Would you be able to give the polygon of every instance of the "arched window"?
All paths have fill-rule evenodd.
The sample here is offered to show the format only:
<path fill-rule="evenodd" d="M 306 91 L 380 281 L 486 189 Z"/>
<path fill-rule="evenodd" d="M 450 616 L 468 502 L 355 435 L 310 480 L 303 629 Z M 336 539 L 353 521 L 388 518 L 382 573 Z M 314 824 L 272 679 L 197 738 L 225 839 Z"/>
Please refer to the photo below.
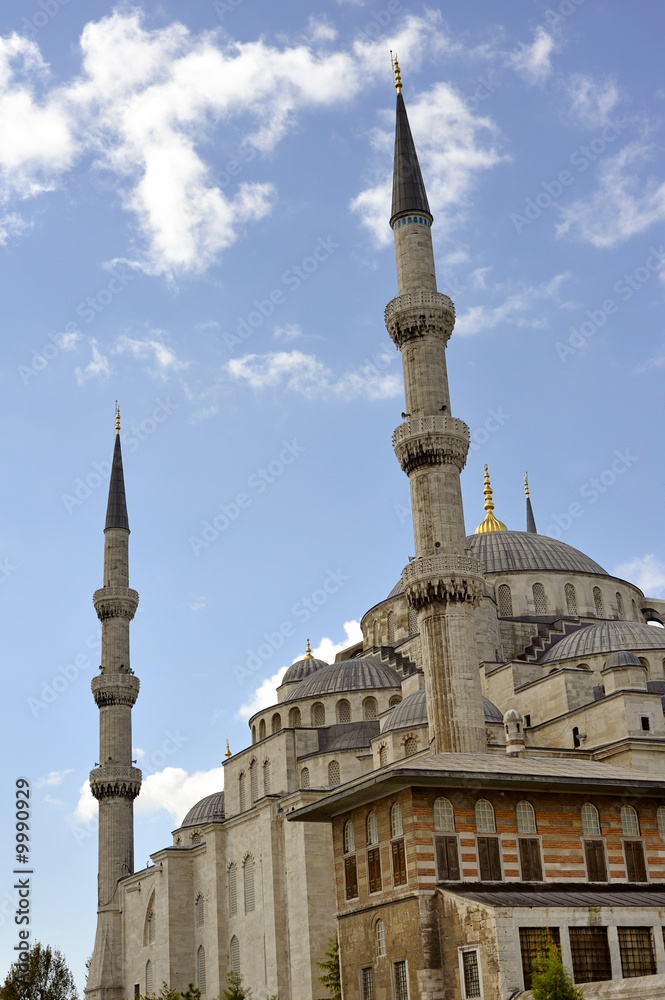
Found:
<path fill-rule="evenodd" d="M 229 903 L 229 912 L 230 916 L 235 916 L 237 913 L 237 867 L 234 861 L 230 863 L 228 870 L 228 881 Z"/>
<path fill-rule="evenodd" d="M 565 595 L 567 611 L 567 614 L 571 616 L 577 616 L 578 612 L 575 586 L 568 582 L 565 586 Z"/>
<path fill-rule="evenodd" d="M 533 806 L 527 800 L 522 800 L 517 803 L 516 811 L 517 823 L 517 829 L 519 834 L 537 834 L 536 818 Z"/>
<path fill-rule="evenodd" d="M 344 853 L 351 853 L 355 851 L 355 841 L 354 826 L 352 821 L 347 821 L 344 827 Z"/>
<path fill-rule="evenodd" d="M 258 769 L 256 760 L 253 760 L 250 764 L 250 780 L 251 796 L 252 804 L 258 800 Z"/>
<path fill-rule="evenodd" d="M 635 620 L 639 620 L 639 618 L 636 601 L 632 598 L 633 619 Z"/>
<path fill-rule="evenodd" d="M 380 626 L 378 620 L 374 620 L 373 627 L 373 645 L 376 647 L 380 647 L 381 643 L 380 638 Z"/>
<path fill-rule="evenodd" d="M 231 940 L 230 944 L 231 968 L 233 972 L 239 974 L 240 972 L 240 954 L 238 938 L 234 935 Z"/>
<path fill-rule="evenodd" d="M 257 738 L 256 727 L 254 724 L 252 727 L 252 744 L 255 744 Z"/>
<path fill-rule="evenodd" d="M 147 921 L 147 943 L 151 944 L 155 942 L 156 923 L 156 919 L 154 911 L 152 908 L 148 914 Z"/>
<path fill-rule="evenodd" d="M 402 697 L 399 695 L 395 695 L 390 697 L 389 704 L 390 707 L 394 707 L 402 702 Z"/>
<path fill-rule="evenodd" d="M 479 799 L 475 806 L 475 820 L 477 833 L 483 834 L 496 833 L 496 827 L 494 810 L 490 802 L 484 799 Z"/>
<path fill-rule="evenodd" d="M 659 835 L 661 839 L 665 840 L 665 806 L 660 806 L 657 811 L 657 819 Z"/>
<path fill-rule="evenodd" d="M 259 740 L 262 740 L 266 738 L 266 724 L 264 719 L 261 719 L 259 725 Z"/>
<path fill-rule="evenodd" d="M 379 840 L 378 825 L 377 817 L 375 812 L 371 812 L 368 816 L 366 825 L 367 827 L 367 844 L 372 845 L 378 843 Z"/>
<path fill-rule="evenodd" d="M 387 746 L 384 744 L 379 747 L 379 766 L 382 767 L 386 766 L 388 761 Z"/>
<path fill-rule="evenodd" d="M 339 785 L 341 781 L 340 766 L 338 761 L 334 760 L 328 763 L 328 782 L 329 786 Z"/>
<path fill-rule="evenodd" d="M 376 925 L 376 936 L 377 956 L 386 956 L 386 933 L 384 921 L 379 919 Z"/>
<path fill-rule="evenodd" d="M 299 728 L 302 724 L 300 708 L 295 707 L 290 710 L 289 717 L 289 723 L 290 727 L 295 728 Z"/>
<path fill-rule="evenodd" d="M 266 795 L 270 794 L 270 789 L 271 769 L 270 760 L 266 760 L 263 765 L 264 790 L 264 794 Z"/>
<path fill-rule="evenodd" d="M 633 806 L 625 805 L 621 809 L 621 818 L 622 834 L 625 836 L 632 836 L 636 837 L 640 836 L 640 831 L 639 818 L 637 812 Z"/>
<path fill-rule="evenodd" d="M 253 855 L 248 855 L 244 862 L 244 889 L 245 913 L 255 912 L 255 867 Z"/>
<path fill-rule="evenodd" d="M 150 996 L 154 993 L 153 976 L 153 969 L 151 960 L 147 960 L 145 969 L 146 991 L 146 996 Z"/>
<path fill-rule="evenodd" d="M 409 630 L 410 635 L 416 635 L 418 632 L 418 626 L 417 615 L 416 611 L 411 607 L 408 614 Z"/>
<path fill-rule="evenodd" d="M 206 991 L 206 972 L 205 951 L 202 945 L 200 946 L 197 953 L 197 982 L 198 988 L 203 995 Z"/>
<path fill-rule="evenodd" d="M 388 614 L 388 643 L 390 644 L 394 642 L 395 638 L 395 621 L 394 612 L 390 611 Z"/>
<path fill-rule="evenodd" d="M 300 784 L 301 788 L 310 788 L 310 773 L 308 767 L 303 767 L 301 771 L 301 779 Z"/>
<path fill-rule="evenodd" d="M 203 841 L 202 840 L 201 834 L 197 831 L 198 832 L 193 833 L 191 839 L 191 841 L 193 845 L 199 844 Z"/>
<path fill-rule="evenodd" d="M 451 802 L 446 797 L 438 797 L 434 803 L 434 821 L 435 831 L 440 832 L 455 832 L 455 827 L 454 810 Z"/>
<path fill-rule="evenodd" d="M 620 592 L 616 592 L 615 598 L 616 598 L 617 613 L 618 619 L 624 620 L 625 618 L 623 601 L 622 596 Z"/>
<path fill-rule="evenodd" d="M 415 755 L 418 751 L 418 747 L 416 737 L 411 736 L 406 739 L 404 746 L 404 750 L 405 756 Z"/>
<path fill-rule="evenodd" d="M 273 734 L 278 732 L 282 729 L 281 717 L 279 713 L 274 713 L 272 717 L 271 729 Z"/>
<path fill-rule="evenodd" d="M 337 702 L 336 710 L 337 718 L 337 722 L 341 724 L 350 723 L 351 721 L 351 706 L 347 699 L 342 699 Z"/>
<path fill-rule="evenodd" d="M 246 809 L 246 790 L 245 773 L 241 772 L 238 778 L 239 796 L 239 811 L 242 812 Z"/>
<path fill-rule="evenodd" d="M 593 587 L 593 596 L 595 609 L 595 613 L 596 617 L 603 618 L 604 616 L 604 612 L 602 595 L 599 587 Z"/>
<path fill-rule="evenodd" d="M 365 721 L 371 721 L 377 719 L 377 700 L 373 697 L 367 697 L 363 703 L 363 717 Z"/>
<path fill-rule="evenodd" d="M 537 615 L 545 615 L 547 612 L 547 605 L 545 593 L 543 585 L 540 583 L 534 583 L 532 589 L 534 604 L 534 613 Z"/>
<path fill-rule="evenodd" d="M 498 587 L 498 593 L 499 615 L 502 617 L 510 617 L 513 615 L 512 596 L 510 586 L 503 584 Z"/>
<path fill-rule="evenodd" d="M 584 836 L 600 836 L 601 831 L 598 808 L 591 803 L 587 802 L 583 804 L 581 811 L 582 831 Z"/>
<path fill-rule="evenodd" d="M 205 921 L 205 903 L 203 895 L 199 894 L 195 901 L 196 926 L 203 926 Z"/>
<path fill-rule="evenodd" d="M 325 709 L 322 703 L 315 703 L 312 707 L 311 711 L 312 719 L 312 727 L 318 727 L 325 726 Z"/>
<path fill-rule="evenodd" d="M 393 838 L 399 837 L 403 835 L 403 825 L 402 812 L 400 804 L 396 803 L 392 806 L 391 813 L 391 834 Z"/>

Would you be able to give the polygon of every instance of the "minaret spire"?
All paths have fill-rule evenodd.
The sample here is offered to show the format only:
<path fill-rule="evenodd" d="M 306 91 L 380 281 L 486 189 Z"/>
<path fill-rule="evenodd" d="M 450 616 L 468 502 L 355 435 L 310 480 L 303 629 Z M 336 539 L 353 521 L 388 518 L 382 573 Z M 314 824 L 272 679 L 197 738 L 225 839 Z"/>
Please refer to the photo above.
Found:
<path fill-rule="evenodd" d="M 484 467 L 484 491 L 485 501 L 484 508 L 486 512 L 486 516 L 484 520 L 476 529 L 475 533 L 478 534 L 507 530 L 506 525 L 497 519 L 493 512 L 495 506 L 492 499 L 493 493 L 491 486 L 489 473 L 487 464 Z"/>
<path fill-rule="evenodd" d="M 395 60 L 397 96 L 393 197 L 390 224 L 394 234 L 399 295 L 386 306 L 386 326 L 397 348 L 402 352 L 407 418 L 394 432 L 393 443 L 397 457 L 410 482 L 416 557 L 403 571 L 402 577 L 408 604 L 417 613 L 426 690 L 431 747 L 434 751 L 485 752 L 487 747 L 479 672 L 475 612 L 485 590 L 481 563 L 467 554 L 460 481 L 469 446 L 468 425 L 451 416 L 445 349 L 456 319 L 452 300 L 437 291 L 431 233 L 432 217 L 401 91 L 401 76 Z"/>
<path fill-rule="evenodd" d="M 536 525 L 531 503 L 528 480 L 528 474 L 525 474 L 524 481 L 526 500 L 526 511 L 527 533 L 537 533 Z"/>
<path fill-rule="evenodd" d="M 116 433 L 105 528 L 103 587 L 95 592 L 93 602 L 102 626 L 102 660 L 100 672 L 92 681 L 93 695 L 100 712 L 99 765 L 90 772 L 90 788 L 99 805 L 98 921 L 93 953 L 86 990 L 87 1000 L 120 1000 L 123 993 L 122 969 L 123 943 L 121 918 L 123 903 L 117 880 L 133 872 L 134 860 L 133 825 L 133 802 L 141 787 L 141 771 L 132 766 L 131 711 L 139 692 L 139 681 L 131 669 L 129 653 L 129 626 L 138 606 L 138 592 L 129 588 L 128 546 L 130 534 L 127 513 L 119 429 L 119 412 L 116 408 Z"/>

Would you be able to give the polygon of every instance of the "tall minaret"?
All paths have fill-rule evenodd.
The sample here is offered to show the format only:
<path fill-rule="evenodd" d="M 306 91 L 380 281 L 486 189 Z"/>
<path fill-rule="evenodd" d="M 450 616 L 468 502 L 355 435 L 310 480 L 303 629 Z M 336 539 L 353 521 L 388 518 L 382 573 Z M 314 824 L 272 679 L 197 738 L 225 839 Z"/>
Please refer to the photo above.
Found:
<path fill-rule="evenodd" d="M 90 772 L 91 791 L 99 803 L 98 916 L 95 942 L 86 991 L 87 1000 L 119 1000 L 123 994 L 122 971 L 122 932 L 121 921 L 122 897 L 117 885 L 119 877 L 133 872 L 134 858 L 133 827 L 133 801 L 140 792 L 141 771 L 132 765 L 131 711 L 139 693 L 139 680 L 130 669 L 129 648 L 129 625 L 138 607 L 138 592 L 129 588 L 128 552 L 129 534 L 120 439 L 120 416 L 116 412 L 116 433 L 105 528 L 103 587 L 94 593 L 93 602 L 102 626 L 102 661 L 100 674 L 93 678 L 92 691 L 100 713 L 100 745 L 98 766 Z"/>
<path fill-rule="evenodd" d="M 467 424 L 451 416 L 445 350 L 455 322 L 454 306 L 449 297 L 437 291 L 431 232 L 432 218 L 403 99 L 399 67 L 394 61 L 397 106 L 391 227 L 394 233 L 399 295 L 386 306 L 386 327 L 402 355 L 406 402 L 406 420 L 394 431 L 393 444 L 398 459 L 410 482 L 416 558 L 404 568 L 402 577 L 409 606 L 417 612 L 426 689 L 431 751 L 487 752 L 474 611 L 483 595 L 484 581 L 481 563 L 467 554 L 460 481 L 470 442 Z"/>

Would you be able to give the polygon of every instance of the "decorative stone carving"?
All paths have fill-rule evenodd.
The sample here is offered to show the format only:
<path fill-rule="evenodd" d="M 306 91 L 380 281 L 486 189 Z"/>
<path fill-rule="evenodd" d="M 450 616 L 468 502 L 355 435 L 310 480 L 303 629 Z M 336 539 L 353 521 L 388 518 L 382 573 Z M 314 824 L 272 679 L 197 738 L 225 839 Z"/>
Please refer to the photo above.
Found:
<path fill-rule="evenodd" d="M 102 622 L 110 618 L 121 618 L 131 622 L 135 614 L 139 601 L 138 592 L 130 588 L 111 588 L 105 587 L 94 592 L 93 602 L 97 615 Z"/>
<path fill-rule="evenodd" d="M 443 293 L 424 291 L 402 294 L 389 302 L 385 310 L 384 316 L 387 329 L 397 348 L 401 350 L 404 345 L 410 341 L 427 336 L 433 336 L 441 338 L 445 344 L 451 336 L 455 321 L 455 312 L 452 300 Z"/>
<path fill-rule="evenodd" d="M 441 554 L 443 555 L 416 558 L 403 569 L 402 576 L 405 594 L 410 607 L 418 611 L 435 601 L 468 603 L 477 608 L 484 592 L 484 579 L 480 562 L 473 557 Z"/>
<path fill-rule="evenodd" d="M 140 681 L 135 675 L 127 673 L 105 673 L 94 676 L 91 683 L 92 693 L 99 708 L 111 705 L 127 705 L 131 707 L 135 704 L 140 688 Z"/>
<path fill-rule="evenodd" d="M 463 421 L 449 416 L 433 415 L 411 419 L 398 426 L 393 434 L 393 446 L 397 457 L 404 472 L 408 475 L 414 470 L 431 465 L 453 464 L 461 472 L 465 464 L 469 446 L 469 428 Z"/>
<path fill-rule="evenodd" d="M 98 799 L 113 797 L 121 797 L 133 799 L 137 797 L 141 788 L 142 773 L 140 769 L 132 767 L 125 767 L 117 765 L 108 765 L 93 769 L 90 773 L 90 786 L 93 796 Z"/>

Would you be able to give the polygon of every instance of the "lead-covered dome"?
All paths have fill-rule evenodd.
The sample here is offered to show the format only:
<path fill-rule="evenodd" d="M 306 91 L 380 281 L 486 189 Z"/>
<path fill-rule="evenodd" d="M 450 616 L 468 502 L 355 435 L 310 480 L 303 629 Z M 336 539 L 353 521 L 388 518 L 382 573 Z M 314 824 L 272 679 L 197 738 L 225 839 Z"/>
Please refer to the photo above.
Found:
<path fill-rule="evenodd" d="M 282 684 L 286 684 L 301 681 L 317 671 L 330 665 L 327 662 L 313 657 L 304 657 L 291 665 L 287 670 L 282 680 Z"/>
<path fill-rule="evenodd" d="M 621 651 L 646 650 L 650 649 L 665 650 L 665 630 L 641 623 L 613 620 L 583 627 L 558 642 L 543 655 L 539 662 L 545 664 L 568 660 L 582 660 L 594 655 Z"/>
<path fill-rule="evenodd" d="M 330 664 L 306 678 L 290 692 L 286 701 L 292 701 L 332 694 L 354 691 L 393 688 L 400 688 L 401 676 L 392 668 L 374 657 L 358 657 L 360 658 Z"/>
<path fill-rule="evenodd" d="M 208 796 L 202 799 L 193 806 L 187 813 L 180 826 L 181 828 L 193 826 L 201 826 L 210 823 L 223 822 L 225 818 L 224 803 L 224 791 L 219 791 Z"/>
<path fill-rule="evenodd" d="M 385 718 L 381 733 L 407 728 L 417 728 L 428 724 L 426 700 L 426 691 L 421 689 L 409 695 L 390 711 Z M 484 721 L 488 724 L 503 724 L 503 716 L 499 709 L 491 702 L 483 696 Z"/>

